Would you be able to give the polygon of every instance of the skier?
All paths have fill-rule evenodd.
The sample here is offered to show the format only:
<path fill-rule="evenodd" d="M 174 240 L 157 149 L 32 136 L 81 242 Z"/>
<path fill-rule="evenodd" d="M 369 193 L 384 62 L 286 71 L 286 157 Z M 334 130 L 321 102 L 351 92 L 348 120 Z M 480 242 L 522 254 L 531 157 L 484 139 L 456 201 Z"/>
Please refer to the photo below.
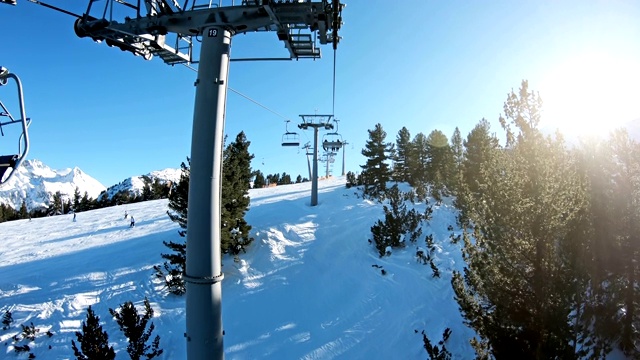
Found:
<path fill-rule="evenodd" d="M 73 222 L 76 222 L 76 213 L 74 212 L 73 218 Z"/>
<path fill-rule="evenodd" d="M 124 218 L 125 219 L 127 219 L 128 215 L 127 211 L 125 209 Z"/>
<path fill-rule="evenodd" d="M 135 225 L 135 220 L 133 216 L 131 216 L 131 220 L 130 227 L 134 227 Z"/>

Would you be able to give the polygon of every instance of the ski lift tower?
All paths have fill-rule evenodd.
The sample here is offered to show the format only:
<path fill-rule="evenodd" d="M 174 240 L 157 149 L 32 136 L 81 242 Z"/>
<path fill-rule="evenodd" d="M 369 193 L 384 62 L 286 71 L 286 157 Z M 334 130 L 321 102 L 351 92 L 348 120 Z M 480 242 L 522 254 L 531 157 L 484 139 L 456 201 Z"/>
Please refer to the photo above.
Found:
<path fill-rule="evenodd" d="M 318 202 L 318 197 L 317 193 L 318 189 L 318 138 L 318 132 L 321 127 L 327 130 L 333 129 L 333 126 L 330 122 L 333 115 L 314 115 L 299 115 L 303 121 L 298 127 L 305 130 L 312 127 L 314 130 L 313 164 L 312 179 L 312 183 L 311 206 L 316 206 Z"/>
<path fill-rule="evenodd" d="M 189 193 L 187 247 L 186 252 L 186 334 L 188 359 L 224 359 L 221 311 L 221 283 L 223 276 L 221 269 L 220 236 L 221 176 L 224 126 L 231 44 L 231 40 L 234 35 L 257 31 L 276 31 L 278 40 L 283 41 L 291 59 L 320 58 L 320 50 L 315 44 L 333 44 L 334 52 L 339 40 L 338 31 L 342 23 L 341 16 L 343 5 L 339 0 L 296 1 L 284 0 L 213 0 L 205 1 L 187 0 L 183 2 L 166 0 L 90 0 L 87 12 L 75 20 L 74 31 L 80 37 L 89 37 L 97 42 L 105 41 L 108 45 L 150 59 L 155 54 L 169 65 L 198 63 L 191 150 L 191 172 Z M 133 10 L 133 14 L 120 22 L 113 18 L 115 7 Z M 192 39 L 201 41 L 199 61 L 192 61 Z M 105 6 L 98 18 L 90 15 L 93 4 Z M 178 37 L 174 47 L 169 45 L 167 34 L 174 34 Z"/>

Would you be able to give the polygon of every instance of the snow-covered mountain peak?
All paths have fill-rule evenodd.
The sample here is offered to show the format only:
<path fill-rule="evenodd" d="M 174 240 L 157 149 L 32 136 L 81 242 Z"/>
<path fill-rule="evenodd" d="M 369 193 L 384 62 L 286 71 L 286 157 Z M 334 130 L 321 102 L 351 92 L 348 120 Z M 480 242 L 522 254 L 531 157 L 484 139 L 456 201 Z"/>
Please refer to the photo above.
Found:
<path fill-rule="evenodd" d="M 82 193 L 86 192 L 91 197 L 95 198 L 107 188 L 97 180 L 85 173 L 77 167 L 54 170 L 39 160 L 34 159 L 24 161 L 13 178 L 4 186 L 0 190 L 0 202 L 17 209 L 25 202 L 29 210 L 48 207 L 54 194 L 59 191 L 64 198 L 72 199 L 76 188 Z"/>

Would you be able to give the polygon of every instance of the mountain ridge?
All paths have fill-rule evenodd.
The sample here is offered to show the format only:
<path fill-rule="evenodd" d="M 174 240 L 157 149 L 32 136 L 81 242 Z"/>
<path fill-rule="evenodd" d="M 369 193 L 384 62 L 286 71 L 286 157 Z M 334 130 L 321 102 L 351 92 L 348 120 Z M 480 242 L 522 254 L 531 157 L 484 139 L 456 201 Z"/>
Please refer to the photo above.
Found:
<path fill-rule="evenodd" d="M 76 187 L 82 195 L 86 192 L 90 198 L 98 199 L 104 191 L 110 199 L 116 194 L 126 192 L 136 195 L 140 195 L 145 184 L 144 178 L 146 177 L 153 182 L 157 179 L 164 184 L 179 181 L 181 170 L 170 168 L 154 171 L 144 175 L 135 175 L 125 179 L 117 184 L 107 187 L 77 167 L 58 169 L 53 169 L 37 159 L 25 160 L 12 179 L 0 189 L 0 203 L 18 210 L 24 201 L 28 210 L 48 208 L 52 201 L 55 193 L 59 191 L 64 199 L 73 199 Z"/>

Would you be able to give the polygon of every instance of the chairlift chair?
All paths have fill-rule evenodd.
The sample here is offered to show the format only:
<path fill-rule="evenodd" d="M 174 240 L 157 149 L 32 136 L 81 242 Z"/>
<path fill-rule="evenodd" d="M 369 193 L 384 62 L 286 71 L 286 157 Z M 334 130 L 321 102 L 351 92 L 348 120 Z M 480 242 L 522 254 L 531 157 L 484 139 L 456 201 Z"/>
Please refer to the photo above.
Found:
<path fill-rule="evenodd" d="M 289 147 L 298 147 L 300 144 L 299 137 L 298 133 L 288 131 L 288 123 L 291 121 L 287 119 L 286 124 L 286 131 L 284 135 L 283 133 L 282 140 L 282 146 Z"/>
<path fill-rule="evenodd" d="M 27 155 L 29 148 L 29 143 L 28 128 L 31 121 L 26 116 L 21 82 L 17 76 L 9 72 L 7 68 L 0 66 L 0 86 L 8 85 L 8 79 L 13 79 L 16 84 L 18 95 L 18 103 L 20 111 L 20 118 L 16 119 L 9 111 L 5 104 L 0 101 L 0 136 L 4 136 L 3 126 L 18 124 L 22 125 L 22 131 L 18 141 L 18 149 L 17 154 L 0 155 L 0 186 L 6 184 L 16 172 L 20 165 Z"/>
<path fill-rule="evenodd" d="M 338 132 L 338 119 L 333 120 L 336 124 L 334 132 L 330 132 L 323 135 L 322 145 L 324 150 L 328 152 L 336 152 L 342 148 L 344 142 L 342 136 Z"/>

